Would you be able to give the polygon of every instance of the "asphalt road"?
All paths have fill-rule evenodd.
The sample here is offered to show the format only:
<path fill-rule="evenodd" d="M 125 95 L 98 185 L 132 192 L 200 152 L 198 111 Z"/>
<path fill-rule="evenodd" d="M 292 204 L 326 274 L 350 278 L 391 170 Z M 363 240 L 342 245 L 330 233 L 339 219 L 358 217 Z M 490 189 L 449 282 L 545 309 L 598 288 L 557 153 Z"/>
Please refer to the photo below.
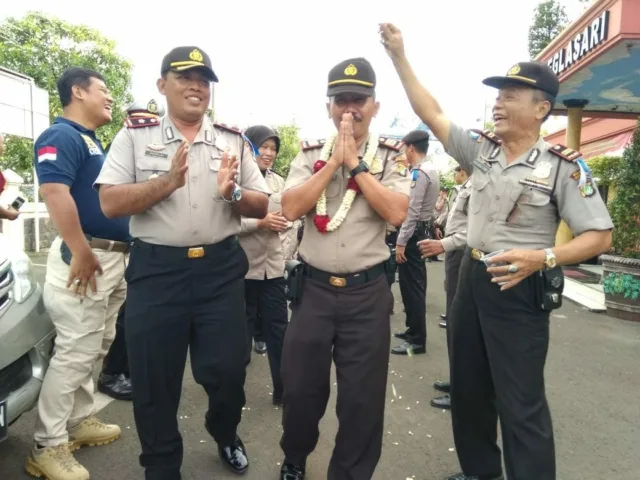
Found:
<path fill-rule="evenodd" d="M 621 321 L 599 314 L 593 314 L 567 301 L 553 316 L 551 342 L 546 374 L 546 385 L 554 422 L 559 480 L 600 480 L 604 479 L 635 480 L 640 476 L 640 325 Z M 437 480 L 459 469 L 452 438 L 449 412 L 429 407 L 429 399 L 438 394 L 431 386 L 433 381 L 447 378 L 445 331 L 437 327 L 437 316 L 443 311 L 445 299 L 442 291 L 443 263 L 430 263 L 428 267 L 428 354 L 409 357 L 391 356 L 383 453 L 374 480 L 401 479 Z M 246 386 L 247 402 L 239 432 L 248 450 L 251 466 L 245 478 L 262 480 L 277 479 L 282 453 L 279 447 L 281 411 L 271 405 L 268 358 L 254 354 L 248 373 Z M 202 426 L 207 397 L 187 368 L 179 417 L 179 422 L 185 448 L 183 475 L 184 480 L 202 480 L 236 478 L 219 463 L 214 443 Z M 93 480 L 142 479 L 143 475 L 138 463 L 139 448 L 130 402 L 112 401 L 99 413 L 102 420 L 119 424 L 123 430 L 122 438 L 110 445 L 83 449 L 77 453 L 77 459 L 90 470 Z M 9 439 L 0 445 L 0 480 L 21 480 L 29 478 L 23 471 L 23 463 L 30 449 L 35 416 L 32 410 L 11 427 Z M 321 437 L 316 450 L 308 462 L 308 480 L 326 479 L 326 470 L 337 428 L 334 387 L 327 412 L 321 423 Z M 396 299 L 395 315 L 391 320 L 393 331 L 402 329 L 404 321 L 397 284 L 393 288 Z"/>

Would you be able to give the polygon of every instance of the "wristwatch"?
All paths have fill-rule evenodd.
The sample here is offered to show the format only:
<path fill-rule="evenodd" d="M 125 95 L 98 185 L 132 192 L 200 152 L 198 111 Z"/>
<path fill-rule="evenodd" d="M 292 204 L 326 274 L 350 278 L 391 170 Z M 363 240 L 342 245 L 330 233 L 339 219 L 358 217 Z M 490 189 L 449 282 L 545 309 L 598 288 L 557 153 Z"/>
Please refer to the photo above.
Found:
<path fill-rule="evenodd" d="M 557 264 L 556 257 L 554 253 L 551 248 L 546 248 L 548 249 L 544 249 L 545 255 L 545 266 L 547 270 L 549 270 L 555 268 Z"/>
<path fill-rule="evenodd" d="M 240 187 L 236 184 L 235 184 L 231 195 L 231 199 L 226 199 L 223 195 L 222 198 L 228 203 L 236 203 L 241 200 L 242 196 L 242 191 Z"/>
<path fill-rule="evenodd" d="M 361 160 L 358 165 L 358 166 L 351 170 L 350 174 L 353 179 L 357 174 L 358 174 L 362 172 L 368 172 L 369 168 L 365 162 Z"/>

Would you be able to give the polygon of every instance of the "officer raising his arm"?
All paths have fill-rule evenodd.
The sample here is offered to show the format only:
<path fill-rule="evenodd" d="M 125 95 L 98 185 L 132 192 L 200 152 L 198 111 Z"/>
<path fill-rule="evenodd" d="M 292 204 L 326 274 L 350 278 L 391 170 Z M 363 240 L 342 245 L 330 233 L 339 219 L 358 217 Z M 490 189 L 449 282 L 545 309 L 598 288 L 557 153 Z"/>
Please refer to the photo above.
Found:
<path fill-rule="evenodd" d="M 194 378 L 207 392 L 210 401 L 204 424 L 217 443 L 220 457 L 234 473 L 243 473 L 249 467 L 244 446 L 236 432 L 245 402 L 244 387 L 245 374 L 244 351 L 246 328 L 244 301 L 244 278 L 248 270 L 247 258 L 236 236 L 241 230 L 241 217 L 262 218 L 267 214 L 268 189 L 248 146 L 239 132 L 211 123 L 205 115 L 210 99 L 212 81 L 218 81 L 207 54 L 195 47 L 177 47 L 165 56 L 157 85 L 160 93 L 166 96 L 168 116 L 160 120 L 142 117 L 119 132 L 113 142 L 103 169 L 95 184 L 99 190 L 102 209 L 109 218 L 131 215 L 131 234 L 135 239 L 127 272 L 128 294 L 126 305 L 126 324 L 135 419 L 142 450 L 140 460 L 146 479 L 179 480 L 183 449 L 176 418 L 187 352 L 189 348 Z"/>
<path fill-rule="evenodd" d="M 394 337 L 404 340 L 403 344 L 392 348 L 391 353 L 396 355 L 419 354 L 426 354 L 426 296 L 427 276 L 426 265 L 419 252 L 417 242 L 429 238 L 440 184 L 438 172 L 431 164 L 425 161 L 428 149 L 429 135 L 426 131 L 414 130 L 403 138 L 403 151 L 411 167 L 411 191 L 407 218 L 400 229 L 396 242 L 396 259 L 398 266 L 401 296 L 406 312 L 406 332 L 395 332 Z"/>
<path fill-rule="evenodd" d="M 578 153 L 561 145 L 550 146 L 540 135 L 541 126 L 552 111 L 560 83 L 548 65 L 538 62 L 523 62 L 513 66 L 504 77 L 490 77 L 483 82 L 499 90 L 493 112 L 496 133 L 464 130 L 446 117 L 435 99 L 418 81 L 405 55 L 401 31 L 391 24 L 381 24 L 381 40 L 393 62 L 415 112 L 442 142 L 448 152 L 473 177 L 469 208 L 468 245 L 461 267 L 457 296 L 450 314 L 452 323 L 451 394 L 454 438 L 463 473 L 448 478 L 452 480 L 502 478 L 500 450 L 497 444 L 497 421 L 500 416 L 507 477 L 512 480 L 552 480 L 556 478 L 553 432 L 544 386 L 544 367 L 548 348 L 550 311 L 560 306 L 564 276 L 559 266 L 578 263 L 607 251 L 611 245 L 613 224 L 588 168 Z M 576 236 L 569 243 L 554 247 L 555 235 L 560 219 L 565 220 Z M 489 261 L 490 268 L 485 267 L 486 253 L 497 253 Z"/>
<path fill-rule="evenodd" d="M 335 361 L 337 374 L 339 429 L 327 476 L 332 480 L 369 480 L 373 475 L 381 453 L 390 337 L 389 317 L 393 299 L 386 276 L 386 266 L 390 253 L 385 241 L 386 222 L 399 226 L 405 219 L 409 200 L 410 180 L 406 167 L 393 161 L 399 142 L 383 140 L 369 131 L 370 123 L 380 107 L 375 98 L 375 73 L 369 62 L 361 57 L 338 63 L 328 75 L 328 111 L 338 132 L 325 142 L 303 143 L 303 147 L 292 163 L 282 199 L 282 214 L 291 222 L 306 214 L 305 229 L 299 252 L 303 265 L 304 282 L 300 287 L 301 297 L 291 300 L 292 317 L 285 338 L 282 360 L 282 375 L 284 386 L 283 434 L 281 444 L 285 457 L 280 476 L 281 480 L 303 480 L 306 458 L 315 448 L 319 437 L 318 424 L 325 412 L 330 393 L 331 360 Z"/>

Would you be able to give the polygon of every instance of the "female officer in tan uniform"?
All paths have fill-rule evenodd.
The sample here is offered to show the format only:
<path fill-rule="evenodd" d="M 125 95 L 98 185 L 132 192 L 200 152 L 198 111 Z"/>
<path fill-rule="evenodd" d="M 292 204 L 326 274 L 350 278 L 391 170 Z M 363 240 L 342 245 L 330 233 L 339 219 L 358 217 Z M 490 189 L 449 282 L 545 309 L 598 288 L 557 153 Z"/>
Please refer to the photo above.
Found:
<path fill-rule="evenodd" d="M 285 294 L 284 263 L 282 237 L 292 225 L 282 216 L 281 205 L 281 198 L 285 183 L 284 179 L 271 169 L 279 151 L 280 139 L 269 127 L 258 125 L 247 129 L 244 134 L 252 144 L 258 166 L 271 192 L 267 216 L 261 219 L 242 218 L 242 231 L 240 235 L 240 243 L 249 259 L 249 270 L 245 278 L 245 294 L 248 328 L 248 354 L 250 355 L 251 341 L 257 324 L 259 325 L 261 336 L 265 340 L 273 384 L 273 405 L 281 405 L 283 392 L 280 376 L 280 364 L 283 341 L 288 322 L 287 300 Z"/>

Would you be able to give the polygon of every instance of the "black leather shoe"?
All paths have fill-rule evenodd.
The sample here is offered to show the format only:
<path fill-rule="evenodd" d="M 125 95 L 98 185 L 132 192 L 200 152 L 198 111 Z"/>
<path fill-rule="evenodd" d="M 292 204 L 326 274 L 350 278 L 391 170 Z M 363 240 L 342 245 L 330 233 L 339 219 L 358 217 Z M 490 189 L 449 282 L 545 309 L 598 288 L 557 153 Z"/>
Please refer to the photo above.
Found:
<path fill-rule="evenodd" d="M 409 335 L 407 331 L 403 332 L 396 332 L 394 333 L 394 337 L 405 341 L 409 339 Z"/>
<path fill-rule="evenodd" d="M 431 405 L 432 406 L 436 408 L 450 410 L 451 408 L 451 401 L 450 396 L 451 395 L 447 394 L 446 395 L 438 397 L 432 399 L 430 403 Z"/>
<path fill-rule="evenodd" d="M 391 349 L 391 353 L 397 355 L 404 355 L 425 354 L 426 352 L 426 348 L 424 345 L 420 345 L 412 344 L 406 341 L 404 343 Z"/>
<path fill-rule="evenodd" d="M 226 446 L 222 446 L 218 445 L 218 450 L 220 457 L 225 465 L 234 473 L 239 474 L 244 474 L 249 467 L 249 463 L 244 445 L 239 437 L 237 437 L 234 445 Z"/>
<path fill-rule="evenodd" d="M 445 478 L 444 480 L 504 480 L 504 476 L 500 475 L 496 477 L 490 476 L 492 477 L 483 477 L 483 478 L 476 476 L 467 476 L 463 473 L 459 473 Z"/>
<path fill-rule="evenodd" d="M 305 477 L 305 468 L 301 466 L 288 463 L 284 463 L 281 469 L 280 476 L 280 480 L 303 480 Z"/>
<path fill-rule="evenodd" d="M 438 381 L 433 384 L 433 388 L 439 391 L 446 393 L 450 393 L 450 382 L 448 381 Z"/>
<path fill-rule="evenodd" d="M 119 400 L 132 401 L 132 387 L 130 378 L 123 374 L 112 375 L 101 373 L 98 380 L 97 385 L 98 391 L 115 399 Z"/>
<path fill-rule="evenodd" d="M 255 352 L 259 354 L 263 354 L 266 353 L 267 349 L 266 343 L 262 341 L 256 341 L 254 346 Z"/>
<path fill-rule="evenodd" d="M 276 406 L 282 407 L 283 405 L 283 395 L 281 394 L 276 394 L 274 393 L 272 400 L 273 405 Z"/>

